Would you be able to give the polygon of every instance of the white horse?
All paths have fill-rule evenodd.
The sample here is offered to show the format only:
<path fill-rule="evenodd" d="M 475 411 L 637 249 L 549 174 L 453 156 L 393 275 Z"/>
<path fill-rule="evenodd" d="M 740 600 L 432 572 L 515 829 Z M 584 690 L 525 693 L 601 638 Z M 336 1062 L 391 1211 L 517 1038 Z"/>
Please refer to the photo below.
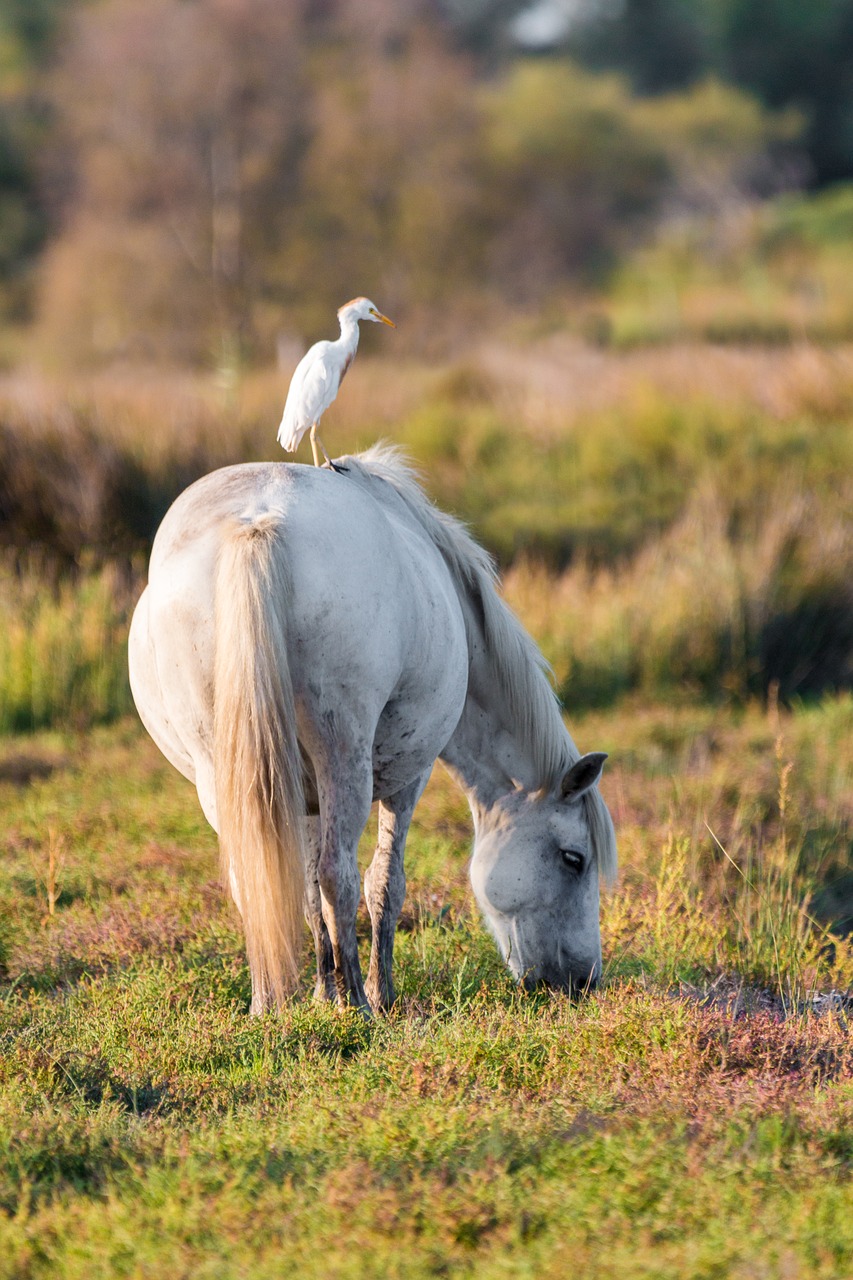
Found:
<path fill-rule="evenodd" d="M 541 982 L 567 991 L 594 986 L 600 973 L 599 876 L 615 873 L 616 851 L 612 822 L 597 787 L 605 755 L 580 756 L 564 726 L 537 648 L 496 592 L 492 563 L 460 523 L 434 508 L 394 449 L 377 447 L 345 461 L 347 474 L 287 463 L 228 466 L 197 481 L 174 502 L 154 540 L 149 581 L 133 617 L 129 648 L 131 687 L 141 719 L 164 754 L 196 787 L 205 816 L 219 835 L 223 870 L 243 920 L 253 987 L 252 1012 L 261 1012 L 292 992 L 299 963 L 303 909 L 313 932 L 317 959 L 317 995 L 368 1010 L 393 1004 L 393 936 L 405 893 L 403 857 L 409 822 L 438 756 L 468 794 L 476 833 L 470 874 L 474 893 L 512 974 L 529 986 Z M 379 800 L 379 839 L 364 881 L 373 942 L 365 987 L 357 953 L 356 914 L 361 892 L 356 849 L 374 800 Z"/>

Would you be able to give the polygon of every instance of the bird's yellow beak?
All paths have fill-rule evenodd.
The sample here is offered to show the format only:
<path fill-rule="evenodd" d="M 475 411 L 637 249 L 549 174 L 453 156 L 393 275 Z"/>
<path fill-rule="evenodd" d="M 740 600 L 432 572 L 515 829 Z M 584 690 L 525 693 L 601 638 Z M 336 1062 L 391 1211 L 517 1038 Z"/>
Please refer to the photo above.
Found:
<path fill-rule="evenodd" d="M 380 321 L 391 327 L 397 328 L 396 327 L 395 323 L 377 310 L 373 310 L 372 313 L 376 320 Z"/>

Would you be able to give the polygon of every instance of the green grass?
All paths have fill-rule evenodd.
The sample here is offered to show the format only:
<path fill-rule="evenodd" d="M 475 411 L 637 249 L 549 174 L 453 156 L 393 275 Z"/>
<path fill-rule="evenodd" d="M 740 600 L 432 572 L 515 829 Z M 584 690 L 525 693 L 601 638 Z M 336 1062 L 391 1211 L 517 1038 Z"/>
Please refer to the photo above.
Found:
<path fill-rule="evenodd" d="M 812 894 L 848 863 L 853 813 L 850 700 L 842 699 L 774 718 L 751 706 L 736 712 L 705 706 L 629 707 L 572 721 L 582 747 L 612 750 L 604 789 L 621 833 L 623 878 L 602 906 L 607 976 L 601 993 L 577 1005 L 561 997 L 521 994 L 510 982 L 472 906 L 465 872 L 471 833 L 464 800 L 439 771 L 416 815 L 408 856 L 409 889 L 397 945 L 398 1008 L 373 1022 L 310 1003 L 307 953 L 302 995 L 278 1015 L 248 1019 L 249 985 L 237 920 L 216 886 L 216 851 L 191 787 L 173 772 L 133 720 L 83 734 L 53 733 L 4 740 L 0 757 L 0 817 L 3 980 L 0 995 L 0 1275 L 90 1277 L 400 1276 L 847 1277 L 853 1264 L 853 1052 L 844 1011 L 811 1012 L 814 994 L 853 986 L 852 954 L 841 937 L 810 921 Z M 706 826 L 713 829 L 738 869 L 722 855 Z"/>
<path fill-rule="evenodd" d="M 0 733 L 37 729 L 59 722 L 67 726 L 86 725 L 112 719 L 131 710 L 132 704 L 127 674 L 126 644 L 131 606 L 139 591 L 138 578 L 129 580 L 113 565 L 52 583 L 39 561 L 18 566 L 9 558 L 0 564 L 0 604 L 5 622 L 0 634 Z"/>
<path fill-rule="evenodd" d="M 787 195 L 760 205 L 731 203 L 724 213 L 709 217 L 676 220 L 660 229 L 654 241 L 623 261 L 615 271 L 604 298 L 594 299 L 576 324 L 593 339 L 624 349 L 686 338 L 713 343 L 781 347 L 804 340 L 820 344 L 847 342 L 853 337 L 853 292 L 851 288 L 851 225 L 853 221 L 853 186 L 843 183 L 818 193 Z"/>
<path fill-rule="evenodd" d="M 784 701 L 853 686 L 853 541 L 850 534 L 853 383 L 844 351 L 820 358 L 807 349 L 782 360 L 733 355 L 708 378 L 708 348 L 635 360 L 541 342 L 514 351 L 507 343 L 449 369 L 395 368 L 381 361 L 359 363 L 335 412 L 334 452 L 359 449 L 383 434 L 403 445 L 423 472 L 430 496 L 466 520 L 508 571 L 508 593 L 553 663 L 561 693 L 572 706 L 606 705 L 631 692 L 653 699 L 698 694 L 711 699 L 762 697 L 775 682 Z M 172 497 L 196 476 L 226 461 L 281 457 L 273 436 L 284 381 L 259 374 L 237 386 L 227 404 L 205 379 L 136 374 L 58 389 L 42 382 L 0 389 L 0 496 L 7 549 L 0 564 L 0 604 L 8 621 L 0 637 L 0 732 L 101 723 L 126 713 L 131 707 L 124 652 L 131 608 L 142 587 L 147 546 Z M 597 377 L 582 376 L 590 359 Z"/>
<path fill-rule="evenodd" d="M 847 475 L 853 456 L 846 392 L 833 402 L 800 407 L 782 417 L 753 406 L 731 405 L 719 395 L 672 398 L 656 392 L 638 378 L 631 395 L 611 407 L 587 414 L 581 422 L 521 426 L 495 386 L 466 393 L 461 371 L 438 386 L 430 399 L 394 432 L 423 469 L 439 505 L 459 512 L 506 566 L 523 554 L 557 568 L 578 557 L 609 566 L 639 552 L 693 513 L 700 502 L 718 501 L 722 524 L 748 542 L 760 539 L 762 525 L 782 509 L 794 510 L 819 496 L 827 519 L 840 510 L 835 497 L 849 502 Z M 699 352 L 682 358 L 687 368 L 703 359 Z"/>
<path fill-rule="evenodd" d="M 647 547 L 693 512 L 699 499 L 717 498 L 730 531 L 747 541 L 759 539 L 762 525 L 781 510 L 810 504 L 823 514 L 818 529 L 849 510 L 853 446 L 849 429 L 853 385 L 844 351 L 822 362 L 809 350 L 768 363 L 743 353 L 708 379 L 709 348 L 683 349 L 665 367 L 615 354 L 605 358 L 540 342 L 523 345 L 511 336 L 443 371 L 364 357 L 329 415 L 328 437 L 334 454 L 357 450 L 384 436 L 402 445 L 424 472 L 431 497 L 463 518 L 506 566 L 525 553 L 559 568 L 580 557 L 609 567 Z M 0 389 L 0 489 L 5 519 L 2 540 L 20 553 L 34 545 L 66 565 L 145 554 L 168 505 L 193 479 L 227 463 L 284 458 L 274 436 L 288 379 L 260 373 L 240 381 L 226 398 L 210 379 L 138 374 L 62 387 L 40 382 Z M 740 386 L 746 374 L 754 384 L 745 394 Z"/>
<path fill-rule="evenodd" d="M 553 664 L 580 747 L 611 752 L 603 787 L 620 835 L 621 877 L 602 902 L 603 989 L 580 1004 L 515 989 L 474 909 L 466 879 L 472 828 L 465 801 L 439 769 L 419 806 L 408 847 L 408 891 L 397 940 L 398 1007 L 372 1022 L 312 1004 L 308 951 L 298 998 L 278 1015 L 248 1019 L 250 989 L 238 920 L 217 885 L 217 847 L 191 788 L 164 761 L 129 712 L 125 638 L 142 577 L 138 552 L 173 489 L 220 461 L 271 455 L 282 380 L 248 379 L 226 405 L 198 380 L 107 382 L 61 396 L 0 397 L 8 551 L 0 576 L 0 933 L 0 1276 L 29 1277 L 530 1276 L 838 1278 L 853 1272 L 853 1057 L 849 1028 L 853 974 L 853 701 L 848 693 L 817 695 L 850 684 L 850 379 L 842 358 L 731 359 L 717 389 L 685 394 L 712 358 L 707 349 L 665 358 L 597 355 L 598 381 L 566 370 L 566 348 L 501 350 L 446 372 L 359 361 L 335 414 L 334 452 L 389 434 L 411 449 L 440 501 L 466 517 L 508 564 L 506 594 Z M 367 916 L 358 925 L 366 959 Z"/>

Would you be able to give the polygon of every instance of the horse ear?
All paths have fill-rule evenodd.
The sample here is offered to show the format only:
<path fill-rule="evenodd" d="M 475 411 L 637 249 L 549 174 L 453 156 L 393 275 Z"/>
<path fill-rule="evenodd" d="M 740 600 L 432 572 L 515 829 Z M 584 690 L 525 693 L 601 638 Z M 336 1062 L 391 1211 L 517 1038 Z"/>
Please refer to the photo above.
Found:
<path fill-rule="evenodd" d="M 597 782 L 601 774 L 604 762 L 607 758 L 607 753 L 593 752 L 582 756 L 565 774 L 560 785 L 560 794 L 562 799 L 571 802 L 577 800 Z"/>

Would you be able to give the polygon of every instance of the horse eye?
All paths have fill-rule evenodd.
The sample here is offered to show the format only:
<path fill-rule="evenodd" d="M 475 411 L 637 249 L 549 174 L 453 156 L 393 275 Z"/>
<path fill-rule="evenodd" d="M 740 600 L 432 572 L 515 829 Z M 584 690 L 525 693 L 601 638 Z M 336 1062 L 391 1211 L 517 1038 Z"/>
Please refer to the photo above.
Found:
<path fill-rule="evenodd" d="M 559 851 L 561 859 L 568 868 L 578 873 L 583 870 L 585 860 L 583 854 L 573 849 L 564 848 Z"/>

